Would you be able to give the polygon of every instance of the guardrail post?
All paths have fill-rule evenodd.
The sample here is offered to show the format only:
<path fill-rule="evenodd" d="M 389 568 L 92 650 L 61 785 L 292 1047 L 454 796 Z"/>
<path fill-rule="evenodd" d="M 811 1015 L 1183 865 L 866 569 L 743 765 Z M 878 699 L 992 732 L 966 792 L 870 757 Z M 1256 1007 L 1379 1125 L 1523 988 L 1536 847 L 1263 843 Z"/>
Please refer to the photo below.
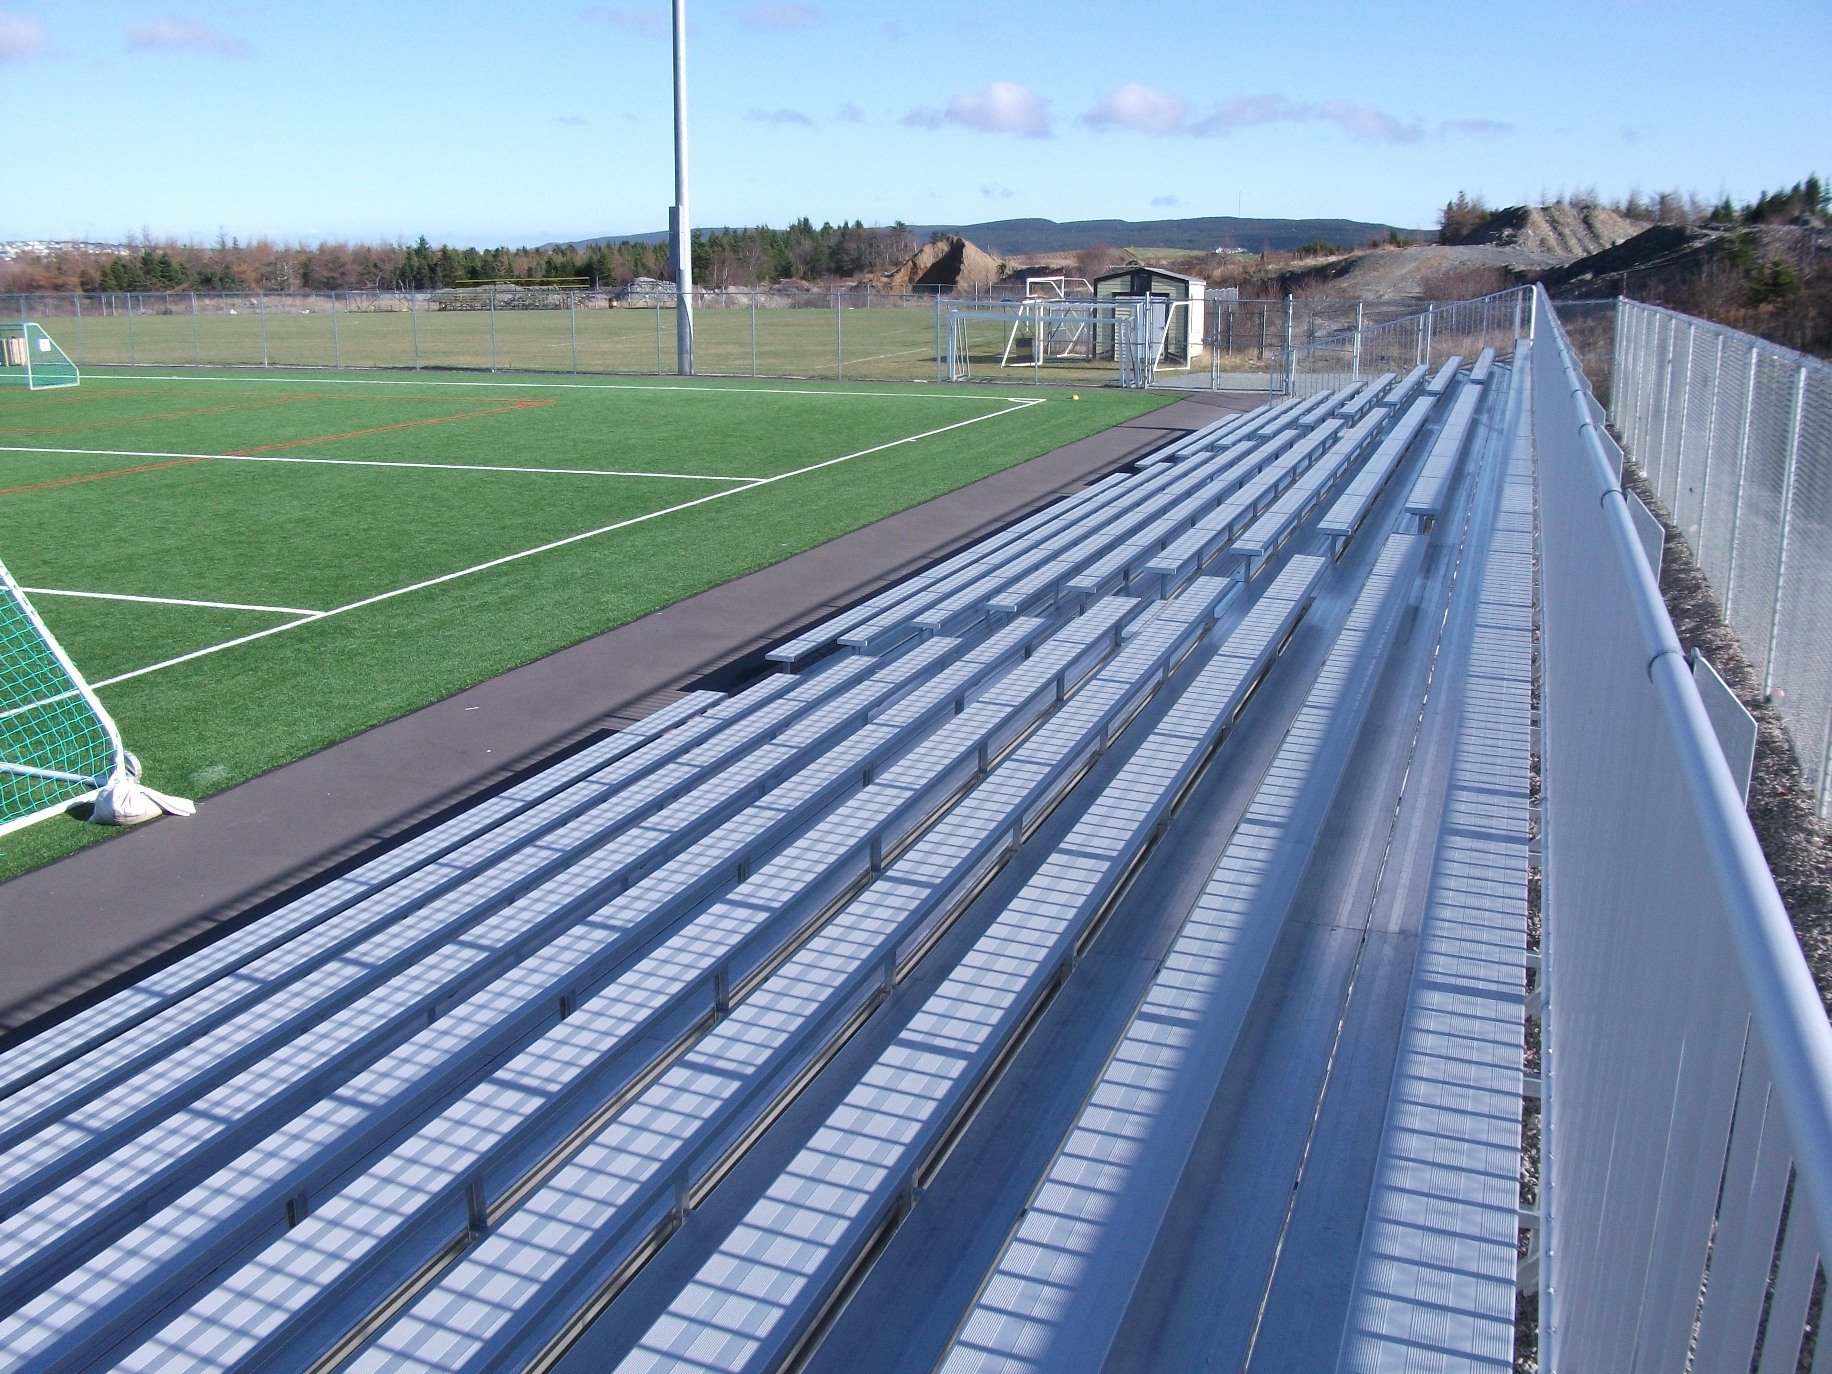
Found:
<path fill-rule="evenodd" d="M 1766 662 L 1764 666 L 1764 693 L 1769 696 L 1773 691 L 1775 653 L 1777 649 L 1783 602 L 1787 584 L 1788 559 L 1792 521 L 1807 377 L 1807 367 L 1803 363 L 1797 367 L 1788 449 L 1781 500 L 1781 514 L 1777 579 Z"/>

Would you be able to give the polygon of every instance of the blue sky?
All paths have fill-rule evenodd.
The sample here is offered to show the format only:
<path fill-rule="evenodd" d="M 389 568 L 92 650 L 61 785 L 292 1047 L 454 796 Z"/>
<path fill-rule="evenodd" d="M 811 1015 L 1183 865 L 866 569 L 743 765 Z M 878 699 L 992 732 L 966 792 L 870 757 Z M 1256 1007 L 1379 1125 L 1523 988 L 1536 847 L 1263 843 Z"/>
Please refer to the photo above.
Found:
<path fill-rule="evenodd" d="M 954 223 L 1006 217 L 1337 216 L 1420 226 L 1459 188 L 1507 204 L 1565 187 L 1594 186 L 1607 194 L 1679 186 L 1742 197 L 1832 167 L 1832 5 L 1771 0 L 1543 0 L 1535 5 L 1092 3 L 1076 0 L 881 5 L 690 0 L 694 219 L 702 224 L 834 219 Z M 412 3 L 0 0 L 0 93 L 12 118 L 0 141 L 0 238 L 258 235 L 303 239 L 426 235 L 456 243 L 516 243 L 662 228 L 671 194 L 668 14 L 663 3 Z"/>

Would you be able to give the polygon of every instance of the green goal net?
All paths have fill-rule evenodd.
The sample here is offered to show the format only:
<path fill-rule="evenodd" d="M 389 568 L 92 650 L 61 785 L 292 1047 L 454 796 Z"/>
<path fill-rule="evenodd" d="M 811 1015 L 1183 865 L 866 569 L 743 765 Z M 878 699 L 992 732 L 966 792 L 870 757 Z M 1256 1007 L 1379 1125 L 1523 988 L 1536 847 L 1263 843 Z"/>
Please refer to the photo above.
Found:
<path fill-rule="evenodd" d="M 190 814 L 190 803 L 153 792 L 137 783 L 138 764 L 124 748 L 116 725 L 4 564 L 0 564 L 0 835 L 86 801 L 94 802 L 91 819 L 108 823 L 134 823 L 163 813 Z"/>
<path fill-rule="evenodd" d="M 24 321 L 13 323 L 0 323 L 0 386 L 14 386 L 32 390 L 72 387 L 80 383 L 79 369 L 41 326 L 35 322 Z"/>

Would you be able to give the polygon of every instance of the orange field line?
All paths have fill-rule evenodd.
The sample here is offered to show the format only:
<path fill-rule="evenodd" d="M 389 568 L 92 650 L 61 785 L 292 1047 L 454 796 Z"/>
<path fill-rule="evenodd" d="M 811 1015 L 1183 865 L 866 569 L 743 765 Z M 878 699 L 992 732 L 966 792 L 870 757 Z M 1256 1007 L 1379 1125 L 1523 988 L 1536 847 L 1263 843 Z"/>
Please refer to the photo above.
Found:
<path fill-rule="evenodd" d="M 323 393 L 299 393 L 289 396 L 133 416 L 96 419 L 49 426 L 0 426 L 0 435 L 46 435 L 180 419 L 284 406 L 325 399 Z"/>
<path fill-rule="evenodd" d="M 506 404 L 445 415 L 398 422 L 356 430 L 313 436 L 234 450 L 233 454 L 250 456 L 282 449 L 334 442 L 413 428 L 454 422 L 547 407 L 555 404 L 555 398 L 522 398 Z"/>
<path fill-rule="evenodd" d="M 93 403 L 96 399 L 95 393 L 71 388 L 48 394 L 36 393 L 0 397 L 0 414 L 15 406 L 46 407 L 77 402 Z M 165 389 L 151 386 L 106 389 L 101 395 L 110 399 L 121 396 L 156 394 L 166 394 Z"/>
<path fill-rule="evenodd" d="M 212 461 L 209 457 L 189 457 L 167 461 L 133 466 L 48 480 L 0 489 L 0 497 L 32 492 L 82 483 Z"/>

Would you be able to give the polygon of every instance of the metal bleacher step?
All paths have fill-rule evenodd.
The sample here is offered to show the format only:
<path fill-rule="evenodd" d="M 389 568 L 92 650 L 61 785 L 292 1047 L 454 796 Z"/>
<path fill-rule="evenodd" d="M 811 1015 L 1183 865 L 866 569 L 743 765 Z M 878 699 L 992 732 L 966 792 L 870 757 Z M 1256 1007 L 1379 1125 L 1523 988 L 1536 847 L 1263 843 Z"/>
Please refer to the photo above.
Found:
<path fill-rule="evenodd" d="M 1165 609 L 942 819 L 783 960 L 685 1053 L 539 1179 L 521 1186 L 514 1206 L 426 1296 L 407 1309 L 404 1326 L 501 1274 L 514 1274 L 523 1291 L 514 1303 L 466 1326 L 471 1343 L 501 1351 L 530 1329 L 538 1342 L 563 1323 L 567 1304 L 627 1268 L 686 1205 L 716 1182 L 729 1158 L 844 1037 L 1028 829 L 1073 783 L 1085 755 L 1100 748 L 1192 646 L 1234 589 L 1218 581 Z M 434 1170 L 444 1170 L 448 1213 L 462 1198 L 463 1171 L 449 1148 L 435 1160 L 413 1158 L 444 1137 L 435 1124 L 368 1175 L 262 1257 L 260 1272 L 283 1272 L 323 1288 L 310 1313 L 295 1289 L 286 1296 L 284 1325 L 263 1315 L 252 1322 L 266 1337 L 247 1353 L 266 1365 L 282 1347 L 320 1348 L 324 1336 L 309 1329 L 314 1316 L 328 1332 L 347 1324 L 334 1305 L 339 1294 L 358 1302 L 353 1285 L 376 1289 L 374 1252 L 410 1218 L 407 1186 L 437 1206 Z M 592 1009 L 553 1034 L 603 1046 L 606 1032 L 587 1024 Z M 390 1274 L 424 1275 L 426 1255 L 396 1256 Z M 183 1358 L 175 1333 L 158 1339 L 163 1358 Z M 510 1109 L 497 1106 L 490 1119 L 495 1127 Z M 204 1310 L 225 1300 L 213 1294 L 199 1305 Z M 480 1089 L 473 1113 L 490 1105 Z M 510 1066 L 509 1080 L 530 1076 Z M 449 1345 L 438 1359 L 456 1360 Z"/>
<path fill-rule="evenodd" d="M 1379 672 L 1385 632 L 1404 604 L 1419 540 L 1390 536 L 1258 791 L 1117 1042 L 1080 1113 L 1041 1179 L 941 1364 L 948 1373 L 1095 1370 L 1102 1366 L 1247 1013 L 1346 763 L 1368 694 L 1358 686 Z"/>
<path fill-rule="evenodd" d="M 1284 642 L 1322 570 L 1321 559 L 1295 558 L 1190 683 L 1029 882 L 998 916 L 854 1088 L 618 1367 L 624 1371 L 665 1369 L 676 1353 L 691 1350 L 714 1369 L 770 1369 L 794 1347 L 882 1227 L 894 1221 L 901 1197 L 940 1153 L 982 1081 L 1023 1029 L 1067 961 Z"/>
<path fill-rule="evenodd" d="M 937 730 L 874 723 L 859 730 L 778 790 L 553 940 L 240 1157 L 222 1138 L 232 1105 L 260 1086 L 230 1084 L 229 1102 L 200 1101 L 161 1132 L 132 1141 L 105 1176 L 78 1180 L 0 1226 L 0 1278 L 14 1294 L 41 1288 L 77 1263 L 76 1271 L 0 1327 L 0 1351 L 48 1339 L 35 1313 L 61 1313 L 53 1328 L 80 1326 L 145 1267 L 128 1257 L 171 1248 L 175 1235 L 229 1249 L 288 1224 L 288 1202 L 309 1197 L 447 1100 L 610 984 L 619 1013 L 632 1015 L 646 1004 L 641 971 L 685 947 L 695 968 L 678 963 L 663 981 L 674 989 L 650 1009 L 692 1020 L 748 972 L 742 961 L 760 950 L 738 927 L 794 924 L 779 874 L 785 865 L 842 886 L 1018 738 L 1110 653 L 1136 604 L 1117 599 L 1075 621 L 988 687 L 975 704 L 956 715 L 948 699 L 936 700 L 916 726 L 945 721 Z M 175 1195 L 180 1204 L 82 1264 L 111 1233 Z M 194 1167 L 176 1181 L 161 1148 L 196 1154 L 212 1144 L 207 1178 Z M 802 843 L 765 862 L 760 835 L 804 831 Z M 676 935 L 672 927 L 737 877 L 739 886 Z M 161 1271 L 165 1283 L 208 1270 L 187 1265 Z M 679 998 L 700 988 L 692 1008 Z"/>

